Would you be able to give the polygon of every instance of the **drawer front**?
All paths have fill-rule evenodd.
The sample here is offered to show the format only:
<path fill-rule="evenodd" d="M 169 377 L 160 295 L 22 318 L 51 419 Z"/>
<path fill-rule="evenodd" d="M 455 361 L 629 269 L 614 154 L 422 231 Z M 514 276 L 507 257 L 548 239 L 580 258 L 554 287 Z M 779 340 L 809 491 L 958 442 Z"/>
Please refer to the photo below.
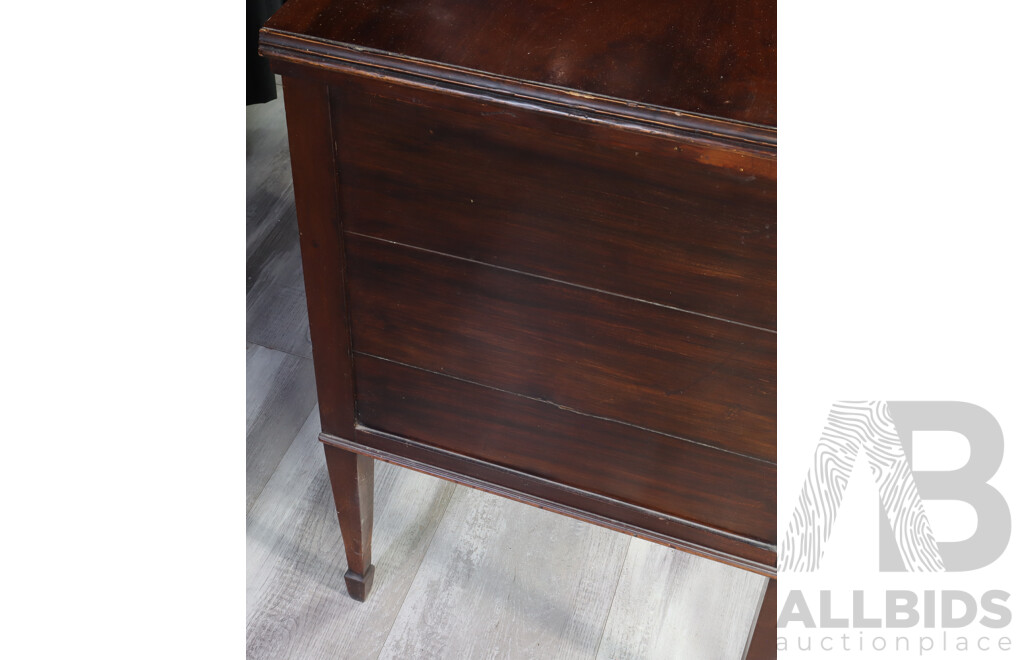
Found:
<path fill-rule="evenodd" d="M 359 396 L 359 420 L 362 425 L 620 501 L 769 545 L 775 545 L 775 466 L 612 422 L 581 415 L 525 398 L 366 356 L 357 356 L 355 363 Z"/>
<path fill-rule="evenodd" d="M 522 109 L 516 106 L 353 78 L 331 93 L 342 216 L 345 230 L 772 330 L 776 322 L 776 162 L 772 156 L 656 136 L 600 123 Z"/>
<path fill-rule="evenodd" d="M 353 351 L 423 369 L 598 418 L 609 419 L 672 437 L 674 442 L 700 443 L 764 461 L 775 461 L 775 337 L 774 333 L 417 249 L 352 235 L 346 238 L 347 264 Z M 357 402 L 361 411 L 366 397 L 384 394 L 363 389 L 357 367 Z"/>

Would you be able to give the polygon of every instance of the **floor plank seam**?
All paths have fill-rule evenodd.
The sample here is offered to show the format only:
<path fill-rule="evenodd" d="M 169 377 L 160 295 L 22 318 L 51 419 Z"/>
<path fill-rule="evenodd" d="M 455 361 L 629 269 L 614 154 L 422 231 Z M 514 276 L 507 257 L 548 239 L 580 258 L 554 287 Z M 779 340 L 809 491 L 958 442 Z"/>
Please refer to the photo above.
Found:
<path fill-rule="evenodd" d="M 430 539 L 417 567 L 416 571 L 409 581 L 401 600 L 403 605 L 397 609 L 394 616 L 389 624 L 387 635 L 384 636 L 384 640 L 376 656 L 376 660 L 380 660 L 382 654 L 387 647 L 396 623 L 402 612 L 408 599 L 408 595 L 416 581 L 422 567 L 424 561 L 429 554 L 437 536 L 437 532 L 441 527 L 447 515 L 451 501 L 456 491 L 460 486 L 451 482 L 447 482 L 453 487 L 448 490 L 447 496 L 444 502 L 444 510 L 439 517 L 431 535 Z M 436 477 L 430 477 L 437 479 L 441 480 Z"/>
<path fill-rule="evenodd" d="M 267 346 L 261 343 L 247 339 L 248 343 L 253 346 L 258 346 L 266 350 L 273 351 L 297 358 L 307 361 L 312 362 L 312 358 L 309 356 L 299 354 L 279 348 Z"/>
<path fill-rule="evenodd" d="M 273 470 L 270 471 L 270 475 L 266 480 L 250 504 L 246 511 L 247 525 L 249 516 L 263 496 L 267 486 L 277 473 L 285 456 L 292 448 L 301 435 L 302 426 L 300 425 L 288 447 L 275 464 Z M 319 401 L 315 401 L 309 410 L 305 412 L 304 418 L 308 418 L 311 413 L 316 409 Z M 276 349 L 267 349 L 271 351 Z"/>
<path fill-rule="evenodd" d="M 615 601 L 615 597 L 618 593 L 629 552 L 629 548 L 635 540 L 635 537 L 631 537 L 622 556 L 621 564 L 617 573 L 615 588 L 611 591 L 612 597 L 608 607 L 605 613 L 605 617 L 601 629 L 601 638 L 597 648 L 595 651 L 594 660 L 600 657 L 600 649 L 608 635 L 608 627 Z"/>

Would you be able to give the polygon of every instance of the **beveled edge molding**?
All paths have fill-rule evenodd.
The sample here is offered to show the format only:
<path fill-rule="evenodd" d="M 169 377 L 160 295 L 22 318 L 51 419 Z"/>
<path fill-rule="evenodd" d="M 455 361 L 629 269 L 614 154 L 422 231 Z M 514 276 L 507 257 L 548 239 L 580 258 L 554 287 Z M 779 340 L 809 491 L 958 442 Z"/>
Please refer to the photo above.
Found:
<path fill-rule="evenodd" d="M 324 444 L 343 449 L 524 503 L 746 570 L 771 578 L 778 576 L 776 566 L 754 558 L 709 546 L 708 540 L 715 545 L 750 550 L 752 555 L 765 559 L 774 558 L 777 547 L 669 515 L 655 512 L 617 500 L 452 452 L 357 424 L 354 428 L 355 441 L 322 431 L 318 438 Z M 540 495 L 529 493 L 527 489 L 552 492 L 568 500 L 581 499 L 599 502 L 603 508 L 625 512 L 634 520 L 651 520 L 653 524 L 685 530 L 683 536 L 651 531 L 638 525 L 595 513 Z M 445 463 L 452 467 L 439 467 L 438 463 Z M 513 486 L 518 481 L 524 488 Z"/>
<path fill-rule="evenodd" d="M 527 81 L 456 66 L 392 54 L 382 51 L 263 27 L 259 35 L 259 54 L 273 60 L 331 72 L 355 74 L 416 86 L 557 113 L 577 119 L 610 123 L 626 128 L 676 138 L 683 138 L 775 158 L 777 150 L 777 128 L 733 121 Z"/>

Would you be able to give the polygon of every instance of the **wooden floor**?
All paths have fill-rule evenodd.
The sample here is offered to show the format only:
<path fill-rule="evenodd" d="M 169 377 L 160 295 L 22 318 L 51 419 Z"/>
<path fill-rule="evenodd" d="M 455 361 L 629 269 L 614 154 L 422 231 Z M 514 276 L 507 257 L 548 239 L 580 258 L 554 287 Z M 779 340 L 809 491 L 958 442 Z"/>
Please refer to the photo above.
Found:
<path fill-rule="evenodd" d="M 376 464 L 373 552 L 376 569 L 373 593 L 362 605 L 348 598 L 343 579 L 346 566 L 318 433 L 319 428 L 282 102 L 278 101 L 247 108 L 247 657 L 251 658 L 402 658 L 617 658 L 740 659 L 766 580 L 752 574 L 545 511 L 383 463 Z"/>

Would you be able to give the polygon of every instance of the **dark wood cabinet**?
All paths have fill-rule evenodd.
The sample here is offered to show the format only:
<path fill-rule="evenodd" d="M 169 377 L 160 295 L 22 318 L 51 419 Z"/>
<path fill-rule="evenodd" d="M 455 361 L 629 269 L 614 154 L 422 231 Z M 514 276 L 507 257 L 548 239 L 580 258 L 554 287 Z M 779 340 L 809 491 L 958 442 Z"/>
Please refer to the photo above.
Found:
<path fill-rule="evenodd" d="M 261 51 L 282 74 L 324 447 L 347 551 L 349 592 L 363 600 L 371 587 L 372 459 L 390 461 L 774 577 L 776 561 L 776 218 L 775 9 L 774 2 L 463 0 L 289 0 L 261 32 Z M 774 582 L 772 578 L 748 657 L 774 657 Z"/>

